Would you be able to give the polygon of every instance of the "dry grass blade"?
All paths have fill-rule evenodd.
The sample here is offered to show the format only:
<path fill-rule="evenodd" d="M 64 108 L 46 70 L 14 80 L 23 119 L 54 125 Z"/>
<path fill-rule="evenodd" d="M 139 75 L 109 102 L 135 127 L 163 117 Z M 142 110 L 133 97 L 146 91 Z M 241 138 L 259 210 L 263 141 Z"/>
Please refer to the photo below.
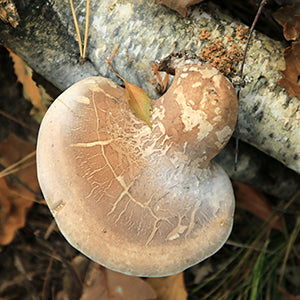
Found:
<path fill-rule="evenodd" d="M 261 227 L 257 229 L 256 233 L 252 236 L 244 249 L 242 245 L 233 243 L 233 246 L 242 248 L 233 252 L 231 256 L 222 267 L 216 272 L 202 281 L 190 294 L 195 294 L 202 299 L 277 299 L 282 299 L 278 295 L 278 289 L 282 288 L 280 284 L 294 283 L 299 282 L 297 264 L 294 259 L 298 256 L 294 246 L 300 230 L 300 217 L 295 220 L 292 231 L 289 235 L 284 229 L 281 233 L 271 230 L 282 216 L 272 212 L 269 217 Z M 287 210 L 291 205 L 300 195 L 300 190 L 285 204 L 282 204 L 282 211 Z M 289 281 L 290 273 L 294 274 L 293 280 Z M 290 271 L 287 277 L 286 270 Z M 286 238 L 282 238 L 284 233 Z M 293 267 L 293 260 L 295 265 Z"/>
<path fill-rule="evenodd" d="M 42 294 L 42 298 L 43 300 L 47 299 L 47 288 L 49 280 L 50 273 L 52 268 L 54 258 L 56 251 L 54 251 L 53 255 L 51 255 L 48 267 L 46 271 L 46 275 L 43 286 Z"/>
<path fill-rule="evenodd" d="M 76 31 L 76 32 L 78 39 L 79 48 L 80 52 L 80 56 L 83 57 L 82 44 L 80 32 L 77 19 L 75 10 L 73 2 L 73 0 L 70 0 L 70 2 L 73 18 Z"/>
<path fill-rule="evenodd" d="M 70 0 L 70 4 L 74 22 L 75 27 L 77 36 L 78 38 L 78 42 L 81 60 L 80 58 L 80 64 L 82 64 L 85 62 L 87 46 L 88 34 L 89 23 L 89 19 L 90 1 L 88 0 L 86 0 L 86 20 L 85 29 L 84 44 L 82 47 L 82 43 L 80 31 L 78 23 L 74 6 L 73 0 Z"/>
<path fill-rule="evenodd" d="M 25 164 L 22 164 L 27 161 L 36 155 L 36 151 L 34 151 L 29 154 L 15 163 L 10 165 L 10 166 L 6 168 L 2 171 L 0 173 L 0 178 L 1 178 L 16 172 L 27 167 L 31 165 L 36 162 L 29 162 Z"/>
<path fill-rule="evenodd" d="M 85 30 L 84 47 L 82 57 L 82 63 L 84 62 L 86 55 L 87 44 L 88 36 L 89 20 L 89 15 L 90 1 L 88 0 L 86 2 L 86 23 Z"/>
<path fill-rule="evenodd" d="M 36 133 L 37 130 L 36 129 L 32 127 L 20 120 L 14 117 L 2 110 L 0 110 L 0 115 L 1 115 L 10 120 L 30 130 L 35 133 Z"/>
<path fill-rule="evenodd" d="M 299 234 L 300 228 L 300 217 L 298 217 L 296 223 L 295 227 L 291 235 L 287 245 L 286 250 L 282 264 L 280 272 L 279 285 L 280 286 L 281 284 L 285 273 L 286 267 L 287 262 L 293 246 Z"/>

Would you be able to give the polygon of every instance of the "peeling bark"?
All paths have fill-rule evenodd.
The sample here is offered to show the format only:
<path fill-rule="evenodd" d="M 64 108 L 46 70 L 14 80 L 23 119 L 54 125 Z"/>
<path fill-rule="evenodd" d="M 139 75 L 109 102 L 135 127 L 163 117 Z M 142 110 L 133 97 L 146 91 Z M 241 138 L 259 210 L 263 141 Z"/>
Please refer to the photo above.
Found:
<path fill-rule="evenodd" d="M 226 43 L 226 35 L 230 35 L 237 44 L 244 48 L 235 32 L 240 24 L 228 16 L 224 15 L 213 6 L 205 3 L 195 7 L 188 18 L 183 18 L 175 12 L 163 6 L 157 5 L 151 0 L 91 1 L 88 49 L 88 61 L 83 65 L 79 65 L 79 52 L 69 1 L 31 1 L 25 0 L 16 5 L 21 20 L 16 28 L 0 22 L 0 42 L 15 51 L 34 69 L 60 89 L 64 89 L 80 79 L 93 75 L 99 75 L 111 78 L 117 82 L 121 83 L 112 73 L 105 61 L 111 54 L 116 45 L 121 44 L 113 60 L 114 68 L 129 82 L 139 86 L 147 91 L 151 97 L 157 98 L 154 86 L 151 82 L 152 76 L 150 62 L 163 58 L 173 52 L 184 50 L 193 50 L 198 54 L 208 44 L 208 40 L 200 40 L 199 36 L 204 27 L 210 34 L 210 41 L 218 39 Z M 246 85 L 241 91 L 239 123 L 241 134 L 241 139 L 280 161 L 290 168 L 300 173 L 300 99 L 290 97 L 277 82 L 282 76 L 279 70 L 284 69 L 283 45 L 255 31 L 249 50 L 244 70 Z M 85 12 L 85 1 L 75 1 L 77 15 L 83 31 Z"/>

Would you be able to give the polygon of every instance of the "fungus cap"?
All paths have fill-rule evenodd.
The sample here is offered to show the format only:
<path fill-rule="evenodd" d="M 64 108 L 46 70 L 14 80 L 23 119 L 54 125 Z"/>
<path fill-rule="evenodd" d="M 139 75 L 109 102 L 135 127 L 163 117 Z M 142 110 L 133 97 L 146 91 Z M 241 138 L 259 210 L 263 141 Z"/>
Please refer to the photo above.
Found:
<path fill-rule="evenodd" d="M 227 175 L 217 164 L 209 161 L 225 146 L 234 128 L 237 114 L 237 101 L 234 89 L 225 77 L 208 65 L 199 66 L 191 65 L 177 70 L 172 86 L 160 99 L 153 101 L 152 116 L 152 130 L 132 113 L 127 103 L 125 90 L 108 79 L 100 77 L 91 77 L 74 84 L 57 98 L 46 113 L 40 128 L 37 149 L 37 165 L 39 182 L 48 205 L 63 235 L 73 246 L 93 260 L 109 268 L 129 275 L 158 277 L 177 273 L 203 260 L 217 251 L 225 242 L 231 232 L 234 209 L 234 198 L 230 181 Z"/>

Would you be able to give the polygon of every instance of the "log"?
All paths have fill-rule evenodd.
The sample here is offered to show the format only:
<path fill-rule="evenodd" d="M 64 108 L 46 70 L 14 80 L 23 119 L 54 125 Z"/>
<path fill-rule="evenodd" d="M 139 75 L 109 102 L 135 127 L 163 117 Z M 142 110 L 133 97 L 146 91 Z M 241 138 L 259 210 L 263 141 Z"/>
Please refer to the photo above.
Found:
<path fill-rule="evenodd" d="M 118 72 L 128 81 L 144 89 L 154 98 L 158 97 L 153 81 L 150 63 L 163 58 L 171 53 L 187 49 L 199 54 L 211 42 L 219 40 L 226 46 L 229 36 L 241 49 L 245 47 L 237 33 L 240 22 L 224 14 L 210 3 L 203 3 L 195 7 L 187 18 L 183 18 L 175 12 L 163 6 L 157 5 L 151 0 L 91 1 L 89 34 L 86 64 L 79 65 L 79 51 L 69 1 L 24 0 L 15 3 L 20 19 L 18 26 L 14 27 L 0 21 L 0 42 L 10 48 L 23 58 L 32 68 L 56 86 L 62 90 L 81 79 L 95 74 L 111 78 L 117 82 L 122 83 L 111 71 L 106 63 L 116 45 L 120 45 L 118 51 L 114 57 L 113 64 Z M 279 70 L 284 69 L 284 45 L 256 31 L 251 41 L 244 70 L 245 84 L 241 91 L 239 117 L 240 138 L 281 162 L 288 167 L 300 173 L 300 100 L 290 96 L 277 82 L 282 76 Z M 82 32 L 85 24 L 85 1 L 75 1 L 75 6 Z M 198 38 L 204 30 L 210 33 L 210 40 Z"/>
<path fill-rule="evenodd" d="M 256 188 L 267 194 L 277 198 L 278 199 L 288 201 L 300 190 L 300 175 L 292 170 L 284 166 L 283 164 L 246 143 L 240 142 L 239 148 L 240 154 L 236 170 L 234 165 L 235 147 L 235 140 L 231 139 L 227 146 L 219 154 L 214 160 L 223 167 L 223 168 L 233 181 L 234 180 L 239 181 Z M 300 203 L 300 198 L 298 197 L 295 202 Z"/>

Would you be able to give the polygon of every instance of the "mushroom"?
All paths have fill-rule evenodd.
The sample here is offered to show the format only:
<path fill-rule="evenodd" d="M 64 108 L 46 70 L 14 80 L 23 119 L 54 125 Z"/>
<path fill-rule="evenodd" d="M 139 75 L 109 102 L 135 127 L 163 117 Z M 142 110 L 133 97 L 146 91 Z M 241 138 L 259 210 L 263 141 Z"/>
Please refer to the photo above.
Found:
<path fill-rule="evenodd" d="M 237 97 L 231 83 L 218 71 L 207 63 L 183 65 L 177 68 L 173 83 L 164 96 L 152 102 L 152 129 L 133 114 L 127 103 L 125 90 L 110 80 L 102 77 L 91 77 L 75 83 L 57 98 L 46 113 L 40 128 L 37 147 L 37 166 L 39 182 L 48 205 L 61 231 L 69 243 L 91 259 L 113 270 L 130 275 L 156 277 L 178 273 L 214 254 L 226 241 L 231 231 L 234 211 L 234 198 L 230 180 L 221 167 L 211 160 L 226 144 L 233 132 L 237 117 Z"/>

